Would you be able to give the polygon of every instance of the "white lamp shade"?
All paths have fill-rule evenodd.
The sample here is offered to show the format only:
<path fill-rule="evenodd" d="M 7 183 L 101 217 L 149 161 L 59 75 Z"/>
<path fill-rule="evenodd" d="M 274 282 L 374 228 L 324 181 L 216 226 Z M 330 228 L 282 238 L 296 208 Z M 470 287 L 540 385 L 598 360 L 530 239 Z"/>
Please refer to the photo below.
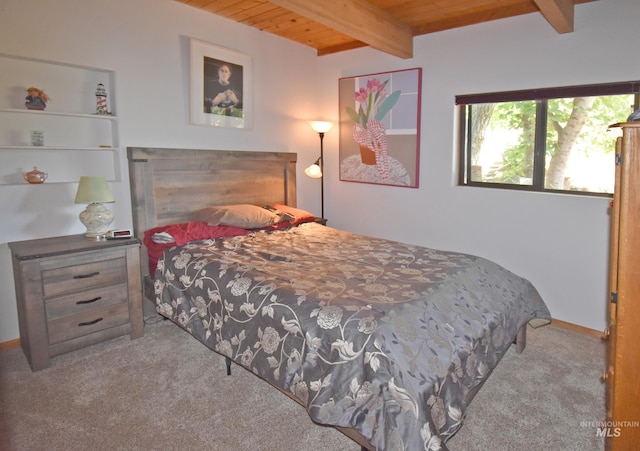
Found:
<path fill-rule="evenodd" d="M 322 176 L 322 172 L 318 164 L 312 164 L 311 166 L 307 167 L 304 171 L 306 175 L 312 178 L 321 178 Z"/>
<path fill-rule="evenodd" d="M 325 133 L 331 129 L 333 125 L 333 123 L 325 121 L 309 121 L 309 123 L 313 130 L 317 132 L 318 133 Z"/>
<path fill-rule="evenodd" d="M 87 229 L 86 238 L 94 240 L 99 240 L 104 238 L 114 217 L 113 213 L 102 204 L 104 202 L 116 202 L 104 177 L 96 176 L 81 176 L 75 199 L 75 203 L 82 204 L 90 204 L 79 215 L 80 220 Z"/>
<path fill-rule="evenodd" d="M 96 202 L 115 202 L 115 200 L 105 178 L 98 176 L 81 176 L 80 179 L 75 199 L 75 203 L 82 204 L 88 204 Z"/>

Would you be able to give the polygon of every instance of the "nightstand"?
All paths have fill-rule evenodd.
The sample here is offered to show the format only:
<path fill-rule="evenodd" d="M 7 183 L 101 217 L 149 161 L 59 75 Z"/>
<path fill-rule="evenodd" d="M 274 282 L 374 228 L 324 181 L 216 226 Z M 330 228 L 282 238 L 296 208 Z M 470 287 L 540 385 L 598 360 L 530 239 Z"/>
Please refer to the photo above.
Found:
<path fill-rule="evenodd" d="M 33 371 L 41 370 L 49 366 L 51 357 L 129 333 L 132 339 L 141 337 L 144 333 L 140 268 L 140 241 L 135 238 L 94 241 L 86 239 L 84 235 L 74 235 L 8 243 L 12 256 L 18 313 L 21 346 Z"/>

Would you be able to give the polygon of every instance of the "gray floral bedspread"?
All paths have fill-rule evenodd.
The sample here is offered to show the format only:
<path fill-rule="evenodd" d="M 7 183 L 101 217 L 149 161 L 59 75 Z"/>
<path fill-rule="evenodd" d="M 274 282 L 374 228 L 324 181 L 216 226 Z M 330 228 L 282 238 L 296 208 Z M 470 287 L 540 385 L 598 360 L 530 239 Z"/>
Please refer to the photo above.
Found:
<path fill-rule="evenodd" d="M 316 423 L 355 429 L 378 450 L 446 450 L 445 442 L 461 427 L 467 405 L 513 341 L 520 326 L 535 318 L 550 319 L 550 313 L 533 285 L 491 261 L 472 256 L 361 236 L 311 223 L 285 230 L 254 233 L 246 236 L 194 242 L 166 251 L 157 268 L 155 286 L 157 309 L 215 351 L 226 356 L 297 398 Z"/>

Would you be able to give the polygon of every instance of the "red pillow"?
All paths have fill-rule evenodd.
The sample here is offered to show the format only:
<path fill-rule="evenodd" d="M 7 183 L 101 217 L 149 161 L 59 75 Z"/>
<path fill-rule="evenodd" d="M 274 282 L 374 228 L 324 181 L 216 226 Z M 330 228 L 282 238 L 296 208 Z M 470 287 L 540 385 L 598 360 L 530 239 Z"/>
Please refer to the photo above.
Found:
<path fill-rule="evenodd" d="M 143 241 L 147 249 L 149 260 L 149 264 L 150 276 L 154 275 L 158 261 L 165 249 L 175 246 L 180 246 L 188 242 L 207 239 L 244 235 L 251 233 L 249 230 L 231 226 L 209 226 L 203 222 L 191 222 L 187 223 L 174 224 L 153 228 L 145 231 Z M 173 238 L 175 242 L 163 243 L 157 243 L 153 241 L 153 235 L 162 232 L 168 233 Z"/>
<path fill-rule="evenodd" d="M 274 204 L 273 207 L 278 210 L 284 213 L 288 213 L 296 218 L 292 221 L 287 221 L 289 225 L 296 225 L 302 223 L 309 222 L 313 221 L 316 217 L 311 213 L 305 210 L 297 208 L 282 204 Z"/>
<path fill-rule="evenodd" d="M 175 245 L 180 246 L 188 242 L 213 238 L 243 235 L 250 233 L 247 229 L 231 226 L 224 225 L 210 226 L 203 222 L 188 222 L 188 223 L 168 225 L 162 231 L 170 234 L 175 239 Z"/>

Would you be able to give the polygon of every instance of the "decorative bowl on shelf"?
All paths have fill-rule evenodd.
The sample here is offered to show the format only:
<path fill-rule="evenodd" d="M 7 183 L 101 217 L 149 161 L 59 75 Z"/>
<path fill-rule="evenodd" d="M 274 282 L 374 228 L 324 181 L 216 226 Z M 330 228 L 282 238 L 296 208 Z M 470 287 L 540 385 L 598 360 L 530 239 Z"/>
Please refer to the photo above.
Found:
<path fill-rule="evenodd" d="M 23 174 L 24 178 L 28 183 L 33 184 L 41 184 L 47 179 L 48 175 L 47 173 L 40 171 L 34 166 L 33 170 L 29 172 Z"/>

